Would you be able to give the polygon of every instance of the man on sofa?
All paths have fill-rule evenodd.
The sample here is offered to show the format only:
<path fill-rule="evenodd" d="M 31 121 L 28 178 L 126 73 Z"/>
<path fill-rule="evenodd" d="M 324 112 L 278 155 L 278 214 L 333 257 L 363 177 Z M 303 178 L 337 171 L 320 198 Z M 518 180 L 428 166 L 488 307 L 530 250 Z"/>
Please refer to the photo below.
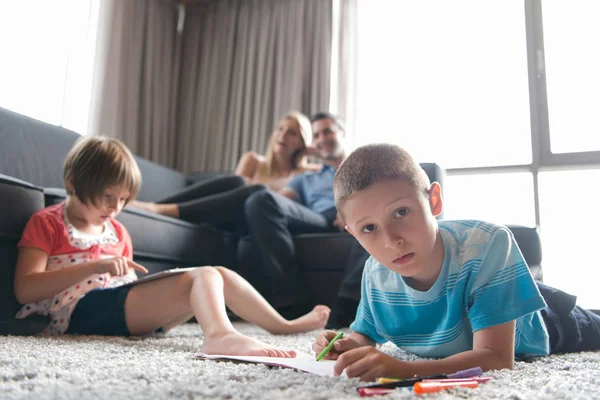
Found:
<path fill-rule="evenodd" d="M 343 222 L 337 218 L 333 194 L 333 178 L 336 170 L 345 158 L 343 143 L 345 132 L 340 120 L 328 112 L 321 112 L 314 115 L 311 119 L 313 134 L 312 146 L 324 164 L 320 171 L 305 173 L 296 177 L 284 188 L 277 193 L 267 190 L 256 192 L 249 197 L 245 204 L 245 213 L 250 233 L 260 253 L 262 265 L 260 270 L 266 297 L 287 319 L 304 314 L 310 306 L 300 283 L 298 267 L 292 234 L 318 232 L 330 232 L 344 229 Z M 362 270 L 362 264 L 359 272 L 351 271 L 346 266 L 346 272 L 340 294 L 350 287 L 349 291 L 360 297 L 360 278 Z M 353 317 L 359 300 L 348 300 L 352 303 L 346 307 L 337 307 L 342 303 L 336 300 L 330 321 L 334 321 L 341 310 L 349 308 Z M 353 285 L 357 275 L 358 283 Z M 357 242 L 357 253 L 360 247 Z M 351 275 L 350 282 L 346 282 Z"/>

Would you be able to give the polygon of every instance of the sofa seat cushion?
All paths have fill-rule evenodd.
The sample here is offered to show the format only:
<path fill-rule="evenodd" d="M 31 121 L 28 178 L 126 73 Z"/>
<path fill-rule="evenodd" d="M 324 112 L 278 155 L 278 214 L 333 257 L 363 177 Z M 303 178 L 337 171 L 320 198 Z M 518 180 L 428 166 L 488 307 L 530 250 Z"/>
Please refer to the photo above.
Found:
<path fill-rule="evenodd" d="M 221 265 L 234 268 L 236 263 L 235 240 L 233 236 L 204 224 L 194 224 L 182 220 L 131 208 L 125 208 L 116 218 L 125 225 L 132 238 L 134 253 L 134 257 L 153 272 L 179 266 Z M 144 263 L 145 259 L 151 263 Z"/>
<path fill-rule="evenodd" d="M 137 199 L 143 201 L 157 201 L 163 198 L 168 194 L 180 192 L 186 188 L 188 181 L 185 175 L 172 169 L 155 163 L 136 156 L 136 160 L 139 166 L 143 179 L 142 185 L 138 194 Z"/>

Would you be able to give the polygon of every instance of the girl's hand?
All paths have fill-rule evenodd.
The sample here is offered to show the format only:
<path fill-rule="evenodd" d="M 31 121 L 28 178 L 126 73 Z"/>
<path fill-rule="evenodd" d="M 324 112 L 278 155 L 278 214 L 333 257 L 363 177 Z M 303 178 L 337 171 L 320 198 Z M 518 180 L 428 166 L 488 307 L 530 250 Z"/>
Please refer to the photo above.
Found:
<path fill-rule="evenodd" d="M 348 351 L 338 357 L 338 359 L 334 366 L 334 375 L 339 376 L 345 369 L 346 375 L 350 378 L 357 377 L 364 381 L 373 381 L 379 377 L 391 376 L 398 377 L 411 377 L 415 371 L 411 371 L 409 363 L 397 359 L 383 353 L 375 348 L 368 346 L 364 346 L 359 348 Z"/>
<path fill-rule="evenodd" d="M 327 354 L 323 359 L 335 360 L 338 359 L 339 355 L 347 351 L 363 346 L 363 344 L 358 343 L 356 340 L 348 336 L 340 339 L 335 342 L 333 347 Z M 336 335 L 337 333 L 330 330 L 326 330 L 317 336 L 314 344 L 313 342 L 312 349 L 317 356 L 329 343 Z"/>
<path fill-rule="evenodd" d="M 144 273 L 148 273 L 147 269 L 141 265 L 125 257 L 114 257 L 112 258 L 101 259 L 93 261 L 94 265 L 94 273 L 101 274 L 108 273 L 112 276 L 120 276 L 127 275 L 130 269 L 136 270 Z"/>

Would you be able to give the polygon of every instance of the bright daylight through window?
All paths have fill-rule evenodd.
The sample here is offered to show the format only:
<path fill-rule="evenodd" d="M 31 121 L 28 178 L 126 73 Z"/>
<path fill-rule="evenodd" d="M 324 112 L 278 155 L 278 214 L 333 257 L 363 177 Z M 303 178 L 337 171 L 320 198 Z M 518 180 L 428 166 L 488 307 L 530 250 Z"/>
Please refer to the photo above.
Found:
<path fill-rule="evenodd" d="M 444 186 L 445 218 L 475 218 L 503 224 L 539 225 L 542 240 L 544 281 L 549 284 L 577 294 L 581 305 L 600 310 L 600 298 L 597 293 L 599 263 L 595 251 L 600 220 L 589 206 L 586 187 L 600 179 L 600 170 L 578 165 L 575 153 L 573 165 L 566 162 L 552 164 L 549 157 L 534 158 L 534 151 L 545 151 L 532 147 L 532 138 L 550 137 L 552 152 L 562 153 L 600 151 L 600 121 L 598 117 L 600 82 L 600 51 L 598 47 L 600 3 L 590 0 L 541 2 L 542 10 L 534 2 L 510 1 L 485 2 L 477 0 L 443 1 L 358 0 L 358 62 L 356 128 L 354 142 L 356 146 L 373 142 L 391 142 L 407 148 L 420 162 L 435 162 L 448 171 Z M 534 113 L 530 115 L 530 87 L 536 88 L 528 78 L 528 54 L 534 35 L 527 35 L 528 30 L 542 36 L 542 27 L 532 21 L 542 21 L 546 54 L 548 111 L 545 98 L 533 100 Z M 541 50 L 529 56 L 539 64 L 533 68 L 544 68 L 544 54 Z M 549 115 L 547 124 L 532 124 L 531 115 Z M 600 168 L 600 154 L 594 168 Z M 540 184 L 536 192 L 536 176 Z"/>
<path fill-rule="evenodd" d="M 4 59 L 0 66 L 0 106 L 45 122 L 63 126 L 84 135 L 87 130 L 98 15 L 99 0 L 33 0 L 31 1 L 1 1 L 0 6 L 0 49 Z"/>

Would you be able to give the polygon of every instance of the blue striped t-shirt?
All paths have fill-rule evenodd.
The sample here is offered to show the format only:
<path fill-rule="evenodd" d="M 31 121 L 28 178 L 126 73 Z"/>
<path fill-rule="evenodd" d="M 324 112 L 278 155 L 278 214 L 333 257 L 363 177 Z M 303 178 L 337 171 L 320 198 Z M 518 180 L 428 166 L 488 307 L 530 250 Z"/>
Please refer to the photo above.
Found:
<path fill-rule="evenodd" d="M 361 300 L 355 321 L 350 328 L 380 343 L 391 341 L 402 349 L 420 356 L 441 358 L 472 349 L 474 331 L 516 320 L 515 355 L 549 355 L 549 344 L 547 330 L 538 310 L 547 307 L 511 233 L 507 228 L 480 221 L 468 220 L 438 221 L 438 225 L 445 250 L 444 262 L 438 278 L 432 287 L 426 292 L 416 290 L 407 285 L 401 275 L 383 266 L 372 257 L 367 260 L 363 274 Z"/>

